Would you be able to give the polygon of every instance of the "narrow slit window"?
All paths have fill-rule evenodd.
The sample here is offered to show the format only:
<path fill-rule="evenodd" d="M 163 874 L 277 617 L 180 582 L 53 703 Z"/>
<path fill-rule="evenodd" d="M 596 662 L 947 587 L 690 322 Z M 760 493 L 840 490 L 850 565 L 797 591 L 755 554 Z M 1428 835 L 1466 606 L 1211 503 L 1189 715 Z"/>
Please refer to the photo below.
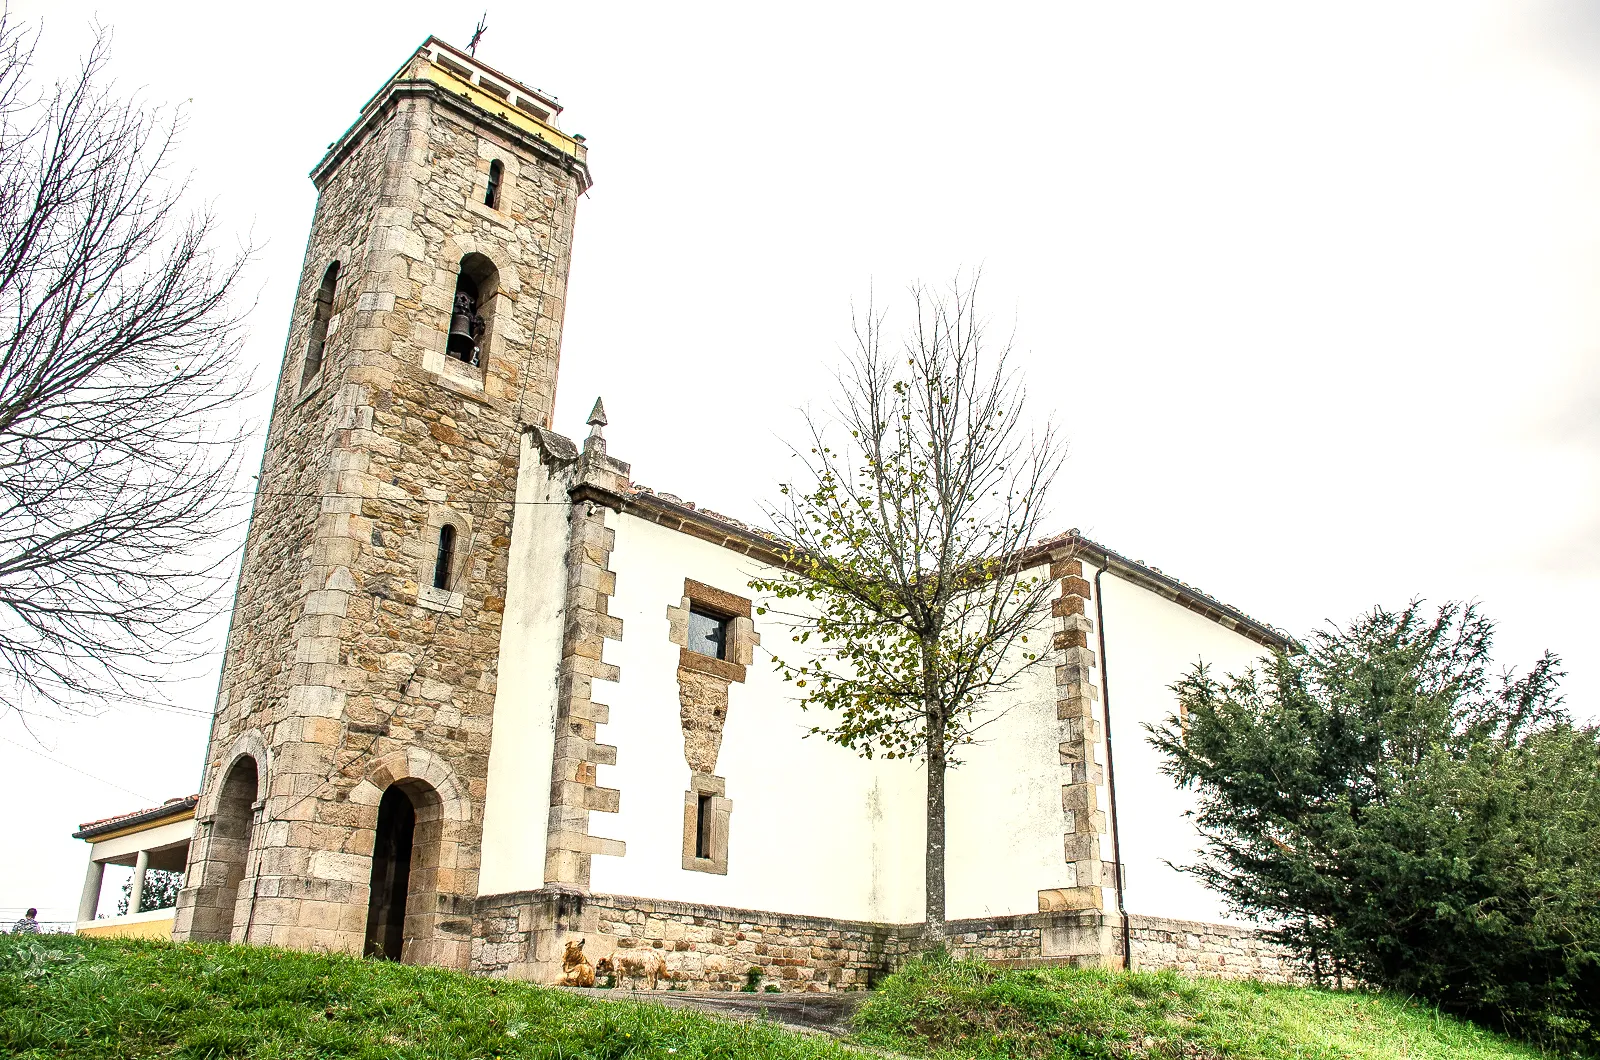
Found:
<path fill-rule="evenodd" d="M 446 524 L 440 530 L 433 579 L 433 588 L 441 590 L 449 591 L 456 532 L 454 525 Z"/>
<path fill-rule="evenodd" d="M 486 192 L 484 202 L 490 208 L 498 209 L 504 168 L 501 160 L 493 160 L 490 165 Z"/>
<path fill-rule="evenodd" d="M 711 826 L 712 822 L 711 794 L 698 794 L 697 804 L 695 858 L 710 858 L 712 847 Z"/>
<path fill-rule="evenodd" d="M 317 293 L 304 362 L 301 385 L 304 386 L 316 377 L 322 366 L 327 336 L 332 316 L 332 307 L 339 270 L 339 262 L 333 262 L 327 268 Z"/>
<path fill-rule="evenodd" d="M 698 609 L 692 608 L 689 613 L 688 628 L 688 648 L 692 651 L 718 659 L 726 659 L 729 619 Z"/>

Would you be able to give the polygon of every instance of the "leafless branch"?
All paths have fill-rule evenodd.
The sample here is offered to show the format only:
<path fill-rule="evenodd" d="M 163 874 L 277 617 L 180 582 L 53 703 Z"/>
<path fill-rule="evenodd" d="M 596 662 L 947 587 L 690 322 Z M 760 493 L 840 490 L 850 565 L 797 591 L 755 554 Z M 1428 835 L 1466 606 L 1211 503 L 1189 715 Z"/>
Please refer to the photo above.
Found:
<path fill-rule="evenodd" d="M 211 213 L 181 214 L 185 188 L 165 178 L 181 122 L 177 113 L 118 98 L 104 83 L 110 35 L 100 27 L 75 76 L 42 89 L 32 81 L 35 36 L 0 14 L 0 511 L 0 692 L 7 706 L 25 713 L 93 710 L 102 694 L 122 695 L 173 675 L 172 667 L 196 656 L 192 636 L 216 611 L 221 562 L 215 539 L 238 515 L 236 484 L 242 428 L 227 425 L 248 385 L 239 363 L 243 313 L 235 309 L 236 289 L 249 251 L 224 260 L 211 249 L 216 225 Z"/>

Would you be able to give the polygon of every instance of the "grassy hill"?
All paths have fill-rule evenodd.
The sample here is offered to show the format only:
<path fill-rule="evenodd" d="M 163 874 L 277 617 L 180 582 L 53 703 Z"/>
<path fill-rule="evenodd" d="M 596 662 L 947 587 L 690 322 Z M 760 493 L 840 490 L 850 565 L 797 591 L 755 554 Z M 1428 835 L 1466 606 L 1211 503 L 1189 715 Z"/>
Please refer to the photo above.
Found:
<path fill-rule="evenodd" d="M 671 1058 L 840 1058 L 862 1054 L 827 1038 L 791 1034 L 770 1025 L 730 1023 L 681 1009 L 601 1000 L 526 984 L 340 957 L 254 948 L 26 936 L 0 938 L 0 1055 L 26 1057 L 328 1058 Z M 1365 1060 L 1369 1058 L 1517 1060 L 1543 1055 L 1396 999 L 1186 979 L 1175 975 L 1116 975 L 1085 971 L 1001 972 L 970 962 L 926 961 L 886 981 L 857 1014 L 859 1041 L 866 1046 L 932 1057 L 1196 1058 L 1200 1060 Z"/>

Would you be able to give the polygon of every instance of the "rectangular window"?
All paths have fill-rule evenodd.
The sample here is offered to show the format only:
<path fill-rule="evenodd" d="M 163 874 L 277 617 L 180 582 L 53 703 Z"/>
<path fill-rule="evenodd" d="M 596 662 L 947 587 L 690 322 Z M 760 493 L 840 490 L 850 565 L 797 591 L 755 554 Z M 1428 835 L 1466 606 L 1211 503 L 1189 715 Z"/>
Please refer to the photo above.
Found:
<path fill-rule="evenodd" d="M 689 612 L 687 646 L 691 651 L 719 659 L 726 659 L 729 619 L 692 608 Z"/>
<path fill-rule="evenodd" d="M 698 794 L 697 805 L 696 837 L 695 858 L 710 858 L 712 845 L 711 827 L 712 823 L 711 794 Z"/>

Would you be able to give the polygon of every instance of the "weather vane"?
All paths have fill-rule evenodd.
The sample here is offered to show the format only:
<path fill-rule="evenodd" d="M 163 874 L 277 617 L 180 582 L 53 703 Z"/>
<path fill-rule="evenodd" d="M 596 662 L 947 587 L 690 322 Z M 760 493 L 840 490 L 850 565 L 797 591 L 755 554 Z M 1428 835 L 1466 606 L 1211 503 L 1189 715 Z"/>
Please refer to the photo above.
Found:
<path fill-rule="evenodd" d="M 475 57 L 476 49 L 483 35 L 487 28 L 485 11 L 478 23 L 469 42 L 468 49 L 469 53 Z"/>

